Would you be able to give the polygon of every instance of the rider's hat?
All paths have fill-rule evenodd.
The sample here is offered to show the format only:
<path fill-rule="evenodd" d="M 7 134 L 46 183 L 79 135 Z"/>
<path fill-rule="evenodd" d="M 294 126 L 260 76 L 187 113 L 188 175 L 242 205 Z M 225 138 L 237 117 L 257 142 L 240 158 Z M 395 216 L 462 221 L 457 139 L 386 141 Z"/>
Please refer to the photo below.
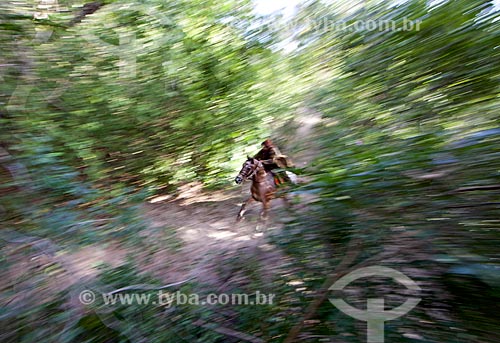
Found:
<path fill-rule="evenodd" d="M 269 139 L 265 139 L 267 140 L 263 141 L 261 145 L 266 147 L 270 147 L 274 145 L 273 144 L 271 140 Z"/>

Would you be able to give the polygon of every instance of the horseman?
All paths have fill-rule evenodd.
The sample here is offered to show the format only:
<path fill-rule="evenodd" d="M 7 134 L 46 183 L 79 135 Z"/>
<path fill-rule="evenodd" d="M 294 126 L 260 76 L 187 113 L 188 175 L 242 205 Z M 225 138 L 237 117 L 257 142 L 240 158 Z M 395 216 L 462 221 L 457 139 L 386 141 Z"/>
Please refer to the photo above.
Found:
<path fill-rule="evenodd" d="M 277 184 L 281 184 L 291 180 L 294 184 L 295 182 L 296 175 L 290 172 L 286 171 L 283 173 L 276 169 L 281 169 L 293 167 L 293 164 L 290 159 L 286 155 L 282 155 L 278 148 L 276 147 L 270 139 L 267 139 L 261 144 L 262 148 L 253 158 L 260 160 L 264 166 L 264 167 L 267 172 L 271 172 L 274 177 Z"/>

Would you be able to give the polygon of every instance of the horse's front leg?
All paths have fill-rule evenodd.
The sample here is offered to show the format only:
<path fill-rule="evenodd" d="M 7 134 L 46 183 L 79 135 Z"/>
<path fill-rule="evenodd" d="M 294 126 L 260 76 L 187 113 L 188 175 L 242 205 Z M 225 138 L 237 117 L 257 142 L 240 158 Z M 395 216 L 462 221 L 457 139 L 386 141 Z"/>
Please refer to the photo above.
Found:
<path fill-rule="evenodd" d="M 262 202 L 263 206 L 262 211 L 260 215 L 261 219 L 263 222 L 267 222 L 269 209 L 270 207 L 270 200 L 265 200 Z"/>
<path fill-rule="evenodd" d="M 241 207 L 237 217 L 237 222 L 241 221 L 243 218 L 244 213 L 246 212 L 246 208 L 248 204 L 249 204 L 254 200 L 252 196 L 250 196 L 248 200 L 246 202 L 245 201 Z"/>

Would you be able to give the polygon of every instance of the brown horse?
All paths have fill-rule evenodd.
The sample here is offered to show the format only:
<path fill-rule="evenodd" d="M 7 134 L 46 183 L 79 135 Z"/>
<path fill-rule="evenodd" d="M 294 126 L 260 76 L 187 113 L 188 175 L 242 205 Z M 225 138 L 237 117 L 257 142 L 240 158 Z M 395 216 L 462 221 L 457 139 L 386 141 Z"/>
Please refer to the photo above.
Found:
<path fill-rule="evenodd" d="M 238 175 L 235 179 L 235 183 L 239 184 L 248 179 L 252 179 L 251 191 L 251 195 L 247 201 L 242 206 L 237 217 L 237 221 L 241 220 L 246 210 L 247 205 L 253 201 L 260 201 L 263 205 L 263 209 L 261 213 L 261 219 L 267 220 L 267 215 L 270 205 L 270 201 L 275 197 L 276 187 L 272 173 L 266 171 L 262 162 L 254 158 L 248 157 Z"/>

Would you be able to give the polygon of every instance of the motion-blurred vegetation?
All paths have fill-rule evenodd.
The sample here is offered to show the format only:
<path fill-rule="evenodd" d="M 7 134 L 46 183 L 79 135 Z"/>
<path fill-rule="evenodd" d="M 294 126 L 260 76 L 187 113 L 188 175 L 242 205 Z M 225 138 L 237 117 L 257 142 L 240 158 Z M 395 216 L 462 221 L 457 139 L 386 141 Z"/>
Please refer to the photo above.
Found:
<path fill-rule="evenodd" d="M 397 1 L 305 1 L 298 6 L 294 18 L 257 17 L 249 0 L 100 1 L 66 0 L 7 0 L 0 3 L 0 196 L 2 284 L 1 338 L 2 342 L 224 342 L 253 341 L 365 342 L 366 324 L 347 317 L 322 298 L 332 275 L 343 275 L 357 266 L 383 264 L 400 270 L 422 285 L 422 303 L 408 315 L 385 325 L 387 342 L 497 342 L 500 336 L 497 305 L 500 300 L 499 246 L 500 134 L 499 110 L 500 44 L 499 15 L 491 0 Z M 280 300 L 275 306 L 257 307 L 113 307 L 103 312 L 101 303 L 84 309 L 75 304 L 74 295 L 85 288 L 112 290 L 132 284 L 161 284 L 130 257 L 122 266 L 96 265 L 97 275 L 65 283 L 62 273 L 79 273 L 65 264 L 64 254 L 100 243 L 149 251 L 151 244 L 142 233 L 149 224 L 140 210 L 147 197 L 177 193 L 178 187 L 193 182 L 202 183 L 206 190 L 227 189 L 246 154 L 254 152 L 263 138 L 272 135 L 289 148 L 288 155 L 314 154 L 313 162 L 297 169 L 311 181 L 293 190 L 295 204 L 284 219 L 284 229 L 268 232 L 267 240 L 285 255 L 286 273 L 267 278 L 257 273 L 258 258 L 246 252 L 232 261 L 227 273 L 244 273 L 249 281 L 231 291 L 267 290 Z M 302 119 L 312 112 L 322 116 L 308 138 L 295 134 L 299 112 Z M 353 293 L 366 295 L 391 288 L 381 282 L 353 286 Z M 392 22 L 395 30 L 360 29 L 359 22 Z M 180 286 L 185 291 L 207 292 L 212 287 L 194 279 Z M 222 316 L 232 327 L 223 331 L 204 324 Z M 180 243 L 171 238 L 158 248 L 176 252 Z M 418 29 L 400 30 L 410 20 L 418 24 Z M 391 304 L 400 303 L 404 294 L 395 294 Z"/>

